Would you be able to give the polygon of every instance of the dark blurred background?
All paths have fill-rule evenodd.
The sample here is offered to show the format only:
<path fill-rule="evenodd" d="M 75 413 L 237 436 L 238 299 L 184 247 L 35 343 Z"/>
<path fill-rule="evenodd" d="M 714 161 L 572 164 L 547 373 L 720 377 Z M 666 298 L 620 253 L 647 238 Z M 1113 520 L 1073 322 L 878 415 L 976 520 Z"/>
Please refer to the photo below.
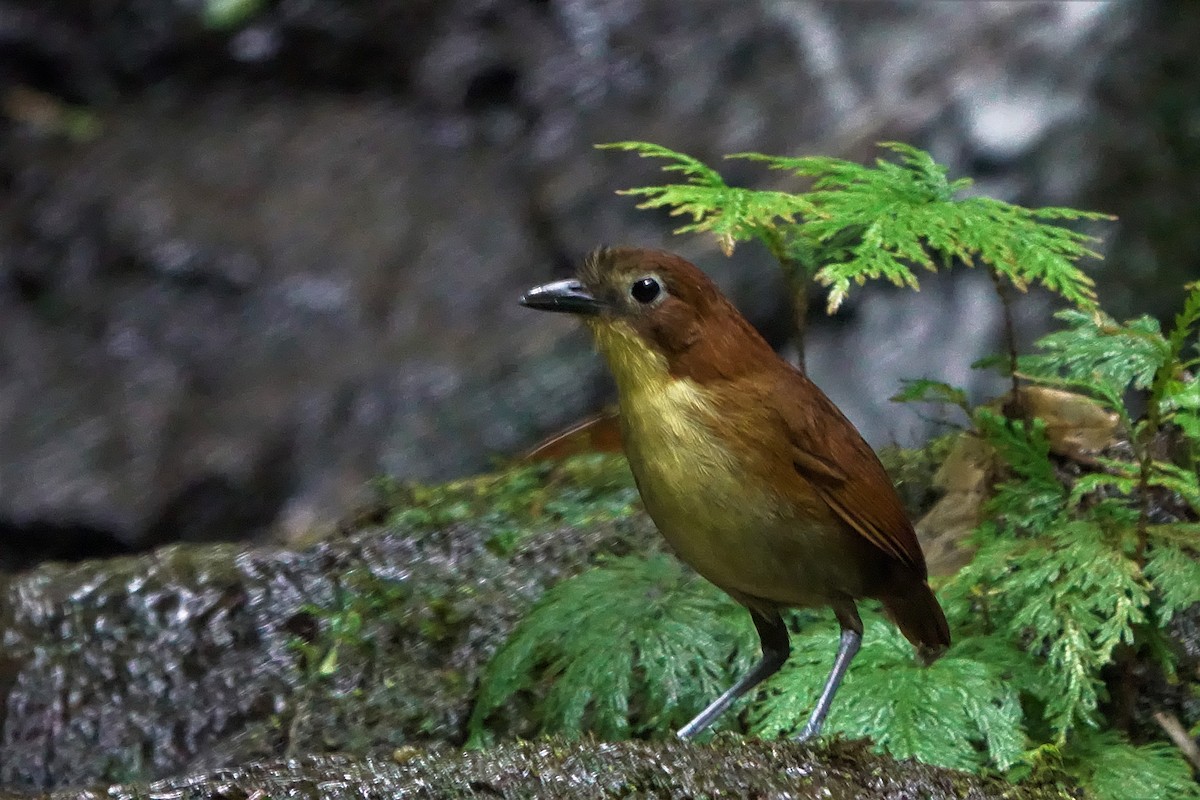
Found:
<path fill-rule="evenodd" d="M 175 540 L 294 538 L 321 533 L 360 502 L 373 475 L 435 480 L 477 471 L 610 400 L 611 390 L 585 336 L 568 321 L 526 311 L 515 304 L 523 287 L 565 274 L 594 245 L 626 243 L 675 248 L 711 272 L 773 341 L 786 339 L 789 315 L 781 282 L 764 252 L 746 246 L 726 260 L 706 238 L 671 236 L 672 219 L 637 210 L 612 190 L 660 181 L 655 164 L 591 146 L 618 139 L 652 140 L 712 161 L 737 150 L 875 158 L 874 141 L 899 139 L 921 146 L 990 195 L 1029 205 L 1063 204 L 1117 213 L 1121 221 L 1099 227 L 1108 259 L 1093 266 L 1106 307 L 1117 316 L 1174 313 L 1183 281 L 1200 277 L 1200 4 L 1119 2 L 842 2 L 675 0 L 0 0 L 0 567 L 133 550 Z M 902 377 L 939 377 L 985 395 L 999 385 L 968 365 L 997 347 L 1000 313 L 985 275 L 929 277 L 919 295 L 883 287 L 857 291 L 844 311 L 810 335 L 809 370 L 876 444 L 917 442 L 935 428 L 886 400 Z M 1046 326 L 1053 305 L 1036 294 L 1020 302 L 1021 329 L 1027 341 Z M 777 179 L 746 163 L 729 163 L 730 181 L 753 184 Z"/>

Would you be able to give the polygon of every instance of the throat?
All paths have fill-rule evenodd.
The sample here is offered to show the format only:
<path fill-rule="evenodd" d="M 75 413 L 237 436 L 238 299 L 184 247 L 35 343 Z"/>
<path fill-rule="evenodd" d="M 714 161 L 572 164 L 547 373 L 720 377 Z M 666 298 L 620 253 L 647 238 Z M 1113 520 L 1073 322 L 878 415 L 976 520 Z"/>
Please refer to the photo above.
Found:
<path fill-rule="evenodd" d="M 727 457 L 712 434 L 715 409 L 708 389 L 692 378 L 673 374 L 666 356 L 644 342 L 632 328 L 621 322 L 595 326 L 595 339 L 614 377 L 618 390 L 622 426 L 631 462 L 639 459 L 660 464 L 664 462 L 687 463 L 710 463 L 714 459 L 726 461 Z"/>
<path fill-rule="evenodd" d="M 604 357 L 615 380 L 623 406 L 627 397 L 642 393 L 656 394 L 666 391 L 675 379 L 671 375 L 669 362 L 664 355 L 650 346 L 626 323 L 618 321 L 592 325 L 593 335 L 598 348 Z"/>

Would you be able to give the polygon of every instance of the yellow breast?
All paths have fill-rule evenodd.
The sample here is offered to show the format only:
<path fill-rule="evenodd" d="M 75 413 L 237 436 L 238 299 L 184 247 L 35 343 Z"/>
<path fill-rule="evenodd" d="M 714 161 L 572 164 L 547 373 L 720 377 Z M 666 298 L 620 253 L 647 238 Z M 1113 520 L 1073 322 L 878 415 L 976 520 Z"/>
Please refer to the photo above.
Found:
<path fill-rule="evenodd" d="M 618 386 L 624 447 L 647 512 L 677 555 L 710 581 L 738 596 L 769 598 L 787 605 L 816 605 L 833 590 L 854 582 L 851 577 L 829 574 L 820 564 L 846 562 L 829 551 L 838 541 L 822 535 L 825 525 L 822 514 L 798 517 L 790 500 L 779 496 L 745 460 L 755 454 L 730 449 L 727 438 L 715 431 L 764 423 L 755 406 L 738 404 L 743 418 L 730 418 L 728 404 L 717 410 L 712 391 L 690 379 L 671 376 L 665 360 L 618 323 L 593 330 L 614 375 Z"/>
<path fill-rule="evenodd" d="M 623 438 L 630 465 L 644 503 L 659 530 L 679 556 L 712 581 L 727 588 L 737 588 L 738 581 L 729 568 L 736 570 L 738 558 L 730 553 L 742 549 L 753 528 L 761 528 L 778 506 L 748 477 L 746 468 L 714 431 L 716 424 L 737 424 L 736 420 L 720 420 L 707 391 L 691 379 L 671 377 L 666 360 L 636 339 L 636 335 L 619 322 L 597 332 L 596 339 L 613 372 L 618 387 Z"/>

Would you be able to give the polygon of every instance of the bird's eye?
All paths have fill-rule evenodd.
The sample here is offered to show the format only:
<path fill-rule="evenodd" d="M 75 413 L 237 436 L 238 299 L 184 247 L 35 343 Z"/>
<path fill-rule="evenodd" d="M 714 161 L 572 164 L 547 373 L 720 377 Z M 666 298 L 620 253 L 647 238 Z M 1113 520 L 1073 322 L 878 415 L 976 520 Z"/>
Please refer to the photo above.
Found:
<path fill-rule="evenodd" d="M 662 289 L 658 281 L 650 277 L 644 277 L 634 282 L 630 289 L 630 293 L 634 300 L 642 304 L 648 304 L 653 302 L 660 294 Z"/>

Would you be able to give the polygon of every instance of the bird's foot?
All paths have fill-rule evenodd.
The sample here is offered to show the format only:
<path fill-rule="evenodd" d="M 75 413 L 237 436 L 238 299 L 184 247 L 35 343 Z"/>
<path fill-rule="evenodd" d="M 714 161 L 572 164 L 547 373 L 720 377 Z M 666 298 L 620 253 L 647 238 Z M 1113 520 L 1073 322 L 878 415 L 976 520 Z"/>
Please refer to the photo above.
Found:
<path fill-rule="evenodd" d="M 800 733 L 793 738 L 793 742 L 808 742 L 817 739 L 820 735 L 822 724 L 818 722 L 815 724 L 810 720 L 805 726 Z"/>

